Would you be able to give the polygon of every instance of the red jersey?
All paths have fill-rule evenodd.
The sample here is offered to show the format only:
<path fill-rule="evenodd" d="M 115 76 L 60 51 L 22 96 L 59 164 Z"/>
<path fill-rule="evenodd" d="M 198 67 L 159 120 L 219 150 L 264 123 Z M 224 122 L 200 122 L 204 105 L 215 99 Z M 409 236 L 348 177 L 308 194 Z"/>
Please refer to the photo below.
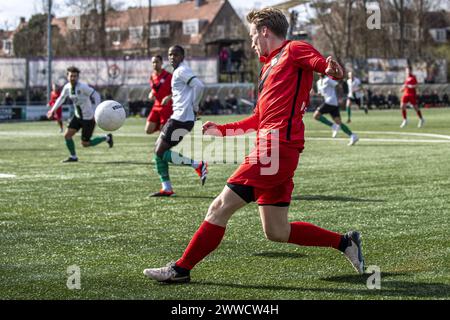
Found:
<path fill-rule="evenodd" d="M 245 131 L 252 129 L 257 130 L 258 139 L 264 138 L 270 142 L 272 129 L 278 131 L 280 144 L 284 144 L 296 148 L 302 148 L 304 144 L 304 130 L 303 115 L 306 109 L 301 106 L 309 106 L 309 96 L 313 82 L 313 72 L 325 73 L 327 65 L 325 58 L 311 45 L 302 41 L 285 41 L 280 48 L 276 49 L 265 59 L 265 63 L 261 71 L 258 100 L 253 115 L 241 121 L 219 126 L 217 127 L 225 136 L 227 129 L 241 129 Z"/>
<path fill-rule="evenodd" d="M 406 96 L 415 96 L 416 94 L 416 90 L 415 86 L 418 84 L 417 80 L 415 76 L 411 74 L 411 75 L 408 76 L 404 84 L 405 85 L 404 94 Z M 406 87 L 409 85 L 413 85 L 414 87 L 415 88 L 410 88 Z"/>
<path fill-rule="evenodd" d="M 50 100 L 48 104 L 51 107 L 53 107 L 55 103 L 59 96 L 60 96 L 61 92 L 53 91 L 51 91 Z"/>
<path fill-rule="evenodd" d="M 154 107 L 162 107 L 162 101 L 164 98 L 172 93 L 171 88 L 171 84 L 172 74 L 163 69 L 160 75 L 155 72 L 153 72 L 150 78 L 150 84 L 153 94 L 155 98 L 155 102 Z M 171 100 L 163 107 L 172 107 L 172 100 Z"/>

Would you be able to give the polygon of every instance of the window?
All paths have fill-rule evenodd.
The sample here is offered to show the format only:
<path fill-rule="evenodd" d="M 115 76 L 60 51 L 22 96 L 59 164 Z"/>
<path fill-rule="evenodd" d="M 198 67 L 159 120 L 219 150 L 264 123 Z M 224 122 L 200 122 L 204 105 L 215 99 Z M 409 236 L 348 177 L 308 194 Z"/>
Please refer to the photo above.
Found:
<path fill-rule="evenodd" d="M 216 28 L 216 34 L 217 38 L 225 38 L 225 26 L 223 25 L 217 25 Z"/>
<path fill-rule="evenodd" d="M 161 36 L 159 37 L 164 38 L 169 38 L 170 34 L 170 25 L 168 24 L 161 24 L 160 27 L 160 32 Z"/>
<path fill-rule="evenodd" d="M 186 35 L 191 35 L 198 34 L 199 32 L 199 20 L 197 19 L 192 19 L 188 20 L 184 20 L 183 23 L 183 34 Z"/>
<path fill-rule="evenodd" d="M 97 32 L 93 30 L 88 30 L 87 33 L 87 38 L 90 44 L 91 43 L 95 43 L 96 41 L 96 36 Z"/>
<path fill-rule="evenodd" d="M 237 37 L 239 37 L 239 31 L 240 29 L 238 24 L 236 23 L 237 24 L 232 24 L 231 27 L 231 32 L 230 32 L 232 36 Z"/>
<path fill-rule="evenodd" d="M 143 40 L 143 28 L 142 26 L 140 27 L 130 27 L 129 30 L 129 38 L 131 42 L 135 43 L 139 42 Z"/>
<path fill-rule="evenodd" d="M 412 25 L 408 25 L 410 24 L 406 25 L 405 24 L 405 29 L 404 31 L 405 35 L 405 39 L 410 40 L 418 40 L 418 28 Z"/>
<path fill-rule="evenodd" d="M 436 32 L 436 41 L 441 42 L 446 42 L 447 38 L 446 30 L 444 29 L 437 29 Z"/>
<path fill-rule="evenodd" d="M 150 38 L 152 39 L 165 38 L 169 38 L 170 34 L 170 25 L 168 24 L 154 24 L 156 25 L 151 25 L 150 30 Z"/>
<path fill-rule="evenodd" d="M 12 41 L 10 40 L 3 40 L 3 49 L 4 53 L 8 54 L 12 54 Z"/>
<path fill-rule="evenodd" d="M 111 43 L 115 46 L 116 46 L 120 45 L 121 39 L 120 28 L 116 27 L 111 27 L 113 28 L 106 28 L 106 32 L 110 43 Z"/>

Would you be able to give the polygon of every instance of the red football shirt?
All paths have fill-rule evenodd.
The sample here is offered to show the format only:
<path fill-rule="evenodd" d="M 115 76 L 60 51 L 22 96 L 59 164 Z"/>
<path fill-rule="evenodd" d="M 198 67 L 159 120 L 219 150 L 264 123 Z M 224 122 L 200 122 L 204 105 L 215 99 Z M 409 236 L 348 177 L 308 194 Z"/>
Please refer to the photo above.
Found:
<path fill-rule="evenodd" d="M 261 74 L 260 82 L 268 75 L 260 89 L 258 100 L 253 115 L 241 121 L 224 125 L 218 126 L 223 135 L 230 134 L 229 130 L 241 129 L 245 131 L 252 129 L 257 130 L 258 139 L 265 138 L 270 141 L 273 129 L 278 131 L 280 143 L 297 148 L 302 148 L 304 144 L 304 129 L 303 116 L 305 109 L 301 107 L 309 105 L 309 96 L 313 82 L 313 71 L 324 74 L 327 66 L 325 58 L 311 45 L 302 41 L 285 41 L 280 48 L 274 50 L 266 59 Z"/>
<path fill-rule="evenodd" d="M 50 100 L 48 104 L 51 107 L 53 107 L 55 103 L 59 96 L 60 96 L 61 92 L 51 91 Z"/>
<path fill-rule="evenodd" d="M 405 84 L 405 88 L 404 93 L 405 96 L 415 96 L 416 94 L 416 88 L 409 88 L 406 86 L 411 85 L 417 86 L 416 85 L 418 84 L 417 80 L 415 76 L 411 74 L 411 75 L 408 76 L 404 84 Z"/>
<path fill-rule="evenodd" d="M 162 101 L 164 98 L 172 93 L 171 88 L 171 84 L 172 74 L 163 69 L 160 75 L 155 72 L 152 73 L 150 80 L 150 84 L 153 94 L 155 98 L 155 102 L 154 107 L 158 107 L 162 106 Z M 171 99 L 165 107 L 173 105 Z"/>

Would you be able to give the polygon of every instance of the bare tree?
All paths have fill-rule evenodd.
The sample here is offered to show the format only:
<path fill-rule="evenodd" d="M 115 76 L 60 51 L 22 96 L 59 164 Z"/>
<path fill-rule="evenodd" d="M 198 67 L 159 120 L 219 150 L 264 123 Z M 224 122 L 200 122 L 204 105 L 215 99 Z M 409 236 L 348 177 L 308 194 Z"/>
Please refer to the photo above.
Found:
<path fill-rule="evenodd" d="M 369 32 L 368 28 L 364 28 L 365 30 L 365 32 L 363 32 L 364 53 L 364 58 L 367 59 L 368 59 L 369 55 L 368 51 L 369 49 Z M 364 17 L 364 21 L 367 21 L 368 17 L 368 13 L 367 15 L 368 9 L 368 1 L 366 0 L 362 0 L 362 9 L 364 13 L 363 15 Z"/>
<path fill-rule="evenodd" d="M 336 59 L 340 61 L 342 57 L 341 50 L 341 45 L 344 31 L 339 27 L 342 21 L 339 16 L 335 11 L 337 6 L 336 4 L 332 4 L 326 0 L 313 0 L 311 3 L 311 7 L 315 9 L 316 13 L 316 22 L 321 26 L 323 33 L 325 37 L 325 47 L 331 46 L 331 50 L 333 55 Z"/>
<path fill-rule="evenodd" d="M 351 58 L 352 54 L 351 53 L 352 39 L 351 34 L 352 36 L 352 8 L 355 1 L 356 0 L 345 0 L 345 57 L 350 58 Z"/>
<path fill-rule="evenodd" d="M 81 16 L 81 29 L 73 31 L 70 36 L 75 48 L 80 55 L 92 55 L 107 56 L 109 55 L 108 50 L 106 24 L 107 12 L 110 10 L 118 10 L 125 6 L 123 2 L 115 0 L 65 0 L 65 5 L 74 8 L 76 13 Z"/>
<path fill-rule="evenodd" d="M 147 56 L 150 57 L 151 55 L 151 40 L 150 33 L 152 17 L 152 1 L 150 0 L 148 0 L 148 14 L 146 28 L 149 31 L 146 33 L 147 37 L 146 36 L 147 40 L 146 42 L 147 44 Z"/>
<path fill-rule="evenodd" d="M 425 19 L 427 12 L 438 9 L 442 1 L 436 0 L 412 0 L 412 9 L 415 14 L 414 17 L 416 27 L 417 25 L 418 31 L 417 44 L 415 49 L 419 57 L 424 57 L 424 48 L 423 44 L 425 40 Z"/>
<path fill-rule="evenodd" d="M 392 0 L 393 2 L 396 13 L 398 25 L 399 27 L 399 33 L 398 52 L 399 56 L 404 56 L 405 38 L 405 15 L 406 11 L 405 0 Z"/>
<path fill-rule="evenodd" d="M 100 23 L 98 31 L 99 36 L 100 52 L 101 56 L 106 56 L 106 4 L 105 0 L 101 0 L 100 11 Z"/>

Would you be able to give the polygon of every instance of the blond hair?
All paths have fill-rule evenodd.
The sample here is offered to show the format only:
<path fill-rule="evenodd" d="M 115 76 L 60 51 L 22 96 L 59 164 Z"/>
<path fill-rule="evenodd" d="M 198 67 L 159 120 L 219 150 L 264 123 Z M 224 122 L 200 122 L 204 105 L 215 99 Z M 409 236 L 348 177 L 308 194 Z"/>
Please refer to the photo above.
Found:
<path fill-rule="evenodd" d="M 247 21 L 254 24 L 259 32 L 264 26 L 271 30 L 275 35 L 279 37 L 286 38 L 287 33 L 289 26 L 289 24 L 285 16 L 281 10 L 269 7 L 259 10 L 252 10 L 247 16 Z"/>

